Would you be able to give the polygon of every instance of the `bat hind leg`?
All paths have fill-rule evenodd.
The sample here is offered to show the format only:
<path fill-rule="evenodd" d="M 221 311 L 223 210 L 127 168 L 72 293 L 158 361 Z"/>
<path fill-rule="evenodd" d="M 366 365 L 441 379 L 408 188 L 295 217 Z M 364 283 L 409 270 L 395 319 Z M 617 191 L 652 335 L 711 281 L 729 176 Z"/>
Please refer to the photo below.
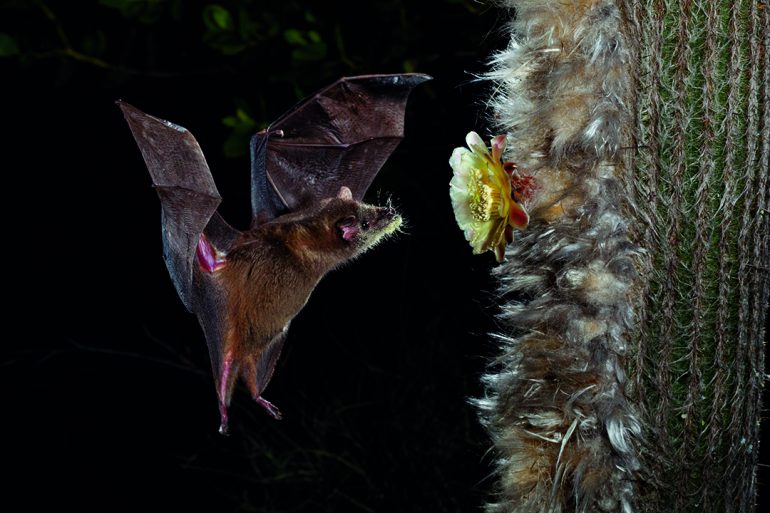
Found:
<path fill-rule="evenodd" d="M 217 391 L 219 398 L 219 409 L 221 421 L 219 429 L 219 433 L 223 435 L 229 435 L 229 426 L 228 407 L 234 384 L 234 381 L 238 371 L 238 365 L 234 361 L 232 351 L 228 351 L 225 357 L 221 374 L 219 378 L 219 387 Z"/>
<path fill-rule="evenodd" d="M 270 416 L 277 420 L 281 419 L 282 415 L 279 409 L 269 401 L 261 396 L 262 390 L 264 386 L 263 382 L 259 378 L 257 373 L 258 366 L 256 358 L 252 357 L 244 363 L 242 376 L 244 379 L 255 402 L 265 409 Z"/>
<path fill-rule="evenodd" d="M 256 396 L 254 399 L 256 403 L 263 407 L 274 419 L 278 420 L 282 419 L 282 415 L 280 411 L 277 407 L 267 400 L 260 396 Z"/>

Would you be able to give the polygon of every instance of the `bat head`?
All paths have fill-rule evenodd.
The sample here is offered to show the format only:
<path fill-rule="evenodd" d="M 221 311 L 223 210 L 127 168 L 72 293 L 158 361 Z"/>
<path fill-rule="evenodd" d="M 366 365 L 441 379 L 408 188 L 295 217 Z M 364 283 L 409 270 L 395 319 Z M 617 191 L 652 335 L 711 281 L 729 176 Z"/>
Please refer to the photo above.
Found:
<path fill-rule="evenodd" d="M 392 206 L 378 207 L 354 200 L 350 189 L 343 186 L 336 197 L 324 201 L 321 206 L 320 217 L 324 219 L 328 235 L 332 240 L 332 246 L 349 258 L 362 253 L 375 245 L 387 236 L 396 232 L 401 225 L 403 219 Z"/>

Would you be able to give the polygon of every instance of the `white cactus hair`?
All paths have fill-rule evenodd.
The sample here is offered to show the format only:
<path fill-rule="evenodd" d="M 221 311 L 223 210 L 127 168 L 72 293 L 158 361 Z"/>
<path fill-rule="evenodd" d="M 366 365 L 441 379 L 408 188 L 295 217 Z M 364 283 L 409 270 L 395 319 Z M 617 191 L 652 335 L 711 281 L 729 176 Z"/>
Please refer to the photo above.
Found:
<path fill-rule="evenodd" d="M 501 3 L 515 10 L 510 46 L 491 59 L 492 96 L 489 103 L 497 133 L 507 133 L 507 157 L 535 179 L 537 190 L 525 206 L 531 214 L 530 226 L 507 248 L 507 262 L 496 268 L 503 306 L 499 315 L 501 331 L 493 336 L 501 351 L 484 377 L 486 396 L 475 401 L 497 450 L 498 491 L 486 509 L 491 512 L 636 512 L 635 487 L 641 422 L 628 397 L 624 362 L 635 323 L 634 312 L 640 293 L 639 272 L 645 265 L 644 253 L 632 242 L 630 214 L 634 209 L 629 178 L 630 132 L 635 122 L 629 96 L 635 85 L 622 5 L 612 0 L 553 1 L 509 0 Z"/>

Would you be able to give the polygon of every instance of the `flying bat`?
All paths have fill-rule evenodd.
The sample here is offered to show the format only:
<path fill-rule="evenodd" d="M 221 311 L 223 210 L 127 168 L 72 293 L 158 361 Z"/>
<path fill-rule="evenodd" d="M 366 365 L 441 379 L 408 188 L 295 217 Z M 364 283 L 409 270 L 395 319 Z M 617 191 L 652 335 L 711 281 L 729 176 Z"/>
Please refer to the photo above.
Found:
<path fill-rule="evenodd" d="M 241 377 L 255 401 L 276 419 L 282 417 L 278 409 L 262 396 L 271 378 L 291 321 L 303 307 L 320 279 L 332 269 L 367 250 L 400 227 L 402 217 L 390 206 L 371 206 L 361 200 L 385 161 L 403 138 L 404 115 L 408 95 L 415 86 L 431 78 L 421 74 L 396 75 L 373 75 L 343 78 L 299 103 L 251 140 L 251 226 L 243 232 L 232 227 L 216 212 L 221 199 L 199 144 L 187 129 L 147 114 L 126 103 L 118 102 L 143 156 L 161 202 L 163 254 L 171 278 L 185 307 L 197 316 L 208 344 L 221 416 L 220 433 L 228 432 L 228 408 L 236 381 Z"/>

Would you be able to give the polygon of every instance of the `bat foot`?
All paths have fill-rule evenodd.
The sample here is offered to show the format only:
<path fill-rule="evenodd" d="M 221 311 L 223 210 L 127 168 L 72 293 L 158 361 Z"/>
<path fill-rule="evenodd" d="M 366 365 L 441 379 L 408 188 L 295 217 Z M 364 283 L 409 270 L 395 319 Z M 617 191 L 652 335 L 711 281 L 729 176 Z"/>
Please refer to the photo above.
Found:
<path fill-rule="evenodd" d="M 265 399 L 259 396 L 254 400 L 267 411 L 267 413 L 277 420 L 282 420 L 282 415 L 279 409 L 271 403 Z"/>
<path fill-rule="evenodd" d="M 220 403 L 219 407 L 221 420 L 219 430 L 219 434 L 225 436 L 229 436 L 229 422 L 227 408 L 226 404 Z"/>

